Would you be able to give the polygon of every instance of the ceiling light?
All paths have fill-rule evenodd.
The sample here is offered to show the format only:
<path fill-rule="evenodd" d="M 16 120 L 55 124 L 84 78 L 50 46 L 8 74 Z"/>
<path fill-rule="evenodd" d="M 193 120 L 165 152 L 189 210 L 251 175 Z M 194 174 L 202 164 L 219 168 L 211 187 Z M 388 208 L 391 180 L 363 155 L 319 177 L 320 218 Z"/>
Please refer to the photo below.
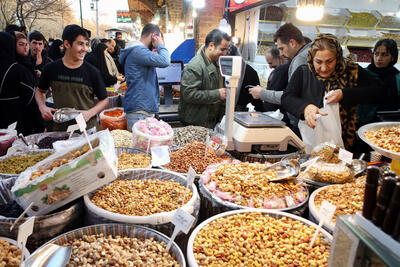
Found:
<path fill-rule="evenodd" d="M 237 4 L 241 4 L 245 2 L 245 0 L 235 0 L 233 1 Z"/>
<path fill-rule="evenodd" d="M 324 11 L 324 8 L 325 0 L 297 0 L 297 5 L 296 18 L 303 21 L 317 21 L 322 19 Z"/>
<path fill-rule="evenodd" d="M 205 4 L 205 0 L 193 0 L 192 2 L 193 8 L 204 8 Z"/>

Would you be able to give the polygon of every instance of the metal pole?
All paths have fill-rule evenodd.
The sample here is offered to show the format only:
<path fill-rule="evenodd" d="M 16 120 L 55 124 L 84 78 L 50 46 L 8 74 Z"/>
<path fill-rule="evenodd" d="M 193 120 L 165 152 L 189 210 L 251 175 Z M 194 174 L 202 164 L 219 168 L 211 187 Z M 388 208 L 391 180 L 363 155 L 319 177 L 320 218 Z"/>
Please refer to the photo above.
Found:
<path fill-rule="evenodd" d="M 96 37 L 99 37 L 99 30 L 98 15 L 98 1 L 100 0 L 96 0 Z"/>
<path fill-rule="evenodd" d="M 82 5 L 81 0 L 79 0 L 80 8 L 80 14 L 81 26 L 83 29 L 83 25 L 82 10 Z"/>
<path fill-rule="evenodd" d="M 166 27 L 166 33 L 168 33 L 168 25 L 169 21 L 168 12 L 168 6 L 166 3 L 165 13 Z"/>

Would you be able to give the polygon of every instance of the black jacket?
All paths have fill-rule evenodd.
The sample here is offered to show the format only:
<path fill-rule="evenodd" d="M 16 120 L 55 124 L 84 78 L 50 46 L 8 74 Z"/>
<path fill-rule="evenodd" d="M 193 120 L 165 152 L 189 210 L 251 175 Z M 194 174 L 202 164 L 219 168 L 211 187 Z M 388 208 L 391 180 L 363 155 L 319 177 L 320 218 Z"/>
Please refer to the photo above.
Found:
<path fill-rule="evenodd" d="M 25 135 L 29 135 L 35 133 L 44 131 L 43 123 L 34 96 L 34 78 L 31 72 L 26 68 L 15 60 L 15 42 L 9 34 L 1 32 L 0 35 L 0 81 L 2 81 L 0 85 L 0 128 L 5 128 L 13 122 L 17 121 L 17 131 Z"/>
<path fill-rule="evenodd" d="M 118 78 L 111 75 L 110 74 L 106 64 L 104 52 L 105 49 L 107 49 L 106 45 L 104 43 L 100 43 L 94 48 L 92 52 L 88 54 L 85 58 L 85 60 L 97 68 L 100 72 L 106 87 L 113 86 L 118 80 L 116 79 Z"/>
<path fill-rule="evenodd" d="M 282 97 L 282 106 L 290 113 L 296 117 L 304 120 L 304 116 L 303 111 L 307 105 L 312 104 L 320 108 L 323 107 L 323 99 L 325 92 L 325 87 L 324 83 L 316 78 L 315 74 L 311 72 L 307 65 L 302 65 L 296 70 L 291 78 L 287 87 Z M 381 98 L 380 93 L 381 88 L 379 83 L 361 67 L 359 65 L 358 72 L 357 87 L 342 89 L 343 95 L 343 99 L 341 100 L 341 104 L 351 106 L 360 104 L 379 103 Z"/>
<path fill-rule="evenodd" d="M 235 108 L 235 111 L 247 111 L 246 107 L 248 103 L 250 103 L 254 106 L 256 111 L 265 111 L 263 105 L 262 101 L 259 99 L 254 99 L 249 92 L 249 89 L 245 86 L 251 85 L 255 86 L 260 84 L 259 78 L 257 73 L 250 65 L 246 64 L 246 67 L 242 84 L 239 94 L 239 98 Z"/>

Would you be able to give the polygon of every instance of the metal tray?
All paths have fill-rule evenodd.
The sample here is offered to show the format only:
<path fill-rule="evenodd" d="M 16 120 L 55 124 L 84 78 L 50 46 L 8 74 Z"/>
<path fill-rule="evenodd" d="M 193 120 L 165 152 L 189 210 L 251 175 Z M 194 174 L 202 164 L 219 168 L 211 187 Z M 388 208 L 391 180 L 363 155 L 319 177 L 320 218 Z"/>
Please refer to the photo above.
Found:
<path fill-rule="evenodd" d="M 47 244 L 51 243 L 59 245 L 63 245 L 74 239 L 80 238 L 84 235 L 90 235 L 103 233 L 105 235 L 118 236 L 122 236 L 135 237 L 141 239 L 147 239 L 153 237 L 156 241 L 168 243 L 170 238 L 163 234 L 151 229 L 141 226 L 132 225 L 114 224 L 98 224 L 100 225 L 95 225 L 81 228 L 74 230 L 59 236 L 51 240 L 34 252 L 37 253 Z M 181 250 L 174 241 L 170 251 L 170 253 L 177 262 L 181 266 L 185 267 L 186 265 L 184 256 Z"/>
<path fill-rule="evenodd" d="M 387 128 L 396 126 L 400 126 L 400 122 L 381 122 L 377 123 L 373 123 L 362 126 L 357 132 L 358 136 L 373 149 L 383 155 L 389 158 L 400 161 L 400 153 L 398 153 L 385 149 L 382 148 L 373 144 L 369 141 L 367 139 L 365 136 L 365 131 L 377 130 L 381 128 Z"/>

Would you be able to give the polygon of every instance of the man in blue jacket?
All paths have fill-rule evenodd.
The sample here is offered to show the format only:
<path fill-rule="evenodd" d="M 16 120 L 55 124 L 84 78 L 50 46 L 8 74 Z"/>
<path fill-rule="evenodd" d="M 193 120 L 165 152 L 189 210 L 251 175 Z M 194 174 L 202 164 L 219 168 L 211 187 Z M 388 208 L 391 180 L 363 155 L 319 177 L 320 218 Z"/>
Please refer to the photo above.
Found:
<path fill-rule="evenodd" d="M 156 71 L 155 67 L 164 68 L 170 65 L 170 56 L 168 51 L 164 45 L 159 27 L 153 24 L 146 24 L 142 31 L 140 40 L 135 42 L 129 47 L 121 51 L 119 62 L 124 65 L 126 79 L 128 88 L 123 103 L 124 109 L 129 129 L 131 130 L 136 121 L 150 117 L 159 112 L 159 88 Z M 154 48 L 157 50 L 157 53 L 152 52 Z"/>

